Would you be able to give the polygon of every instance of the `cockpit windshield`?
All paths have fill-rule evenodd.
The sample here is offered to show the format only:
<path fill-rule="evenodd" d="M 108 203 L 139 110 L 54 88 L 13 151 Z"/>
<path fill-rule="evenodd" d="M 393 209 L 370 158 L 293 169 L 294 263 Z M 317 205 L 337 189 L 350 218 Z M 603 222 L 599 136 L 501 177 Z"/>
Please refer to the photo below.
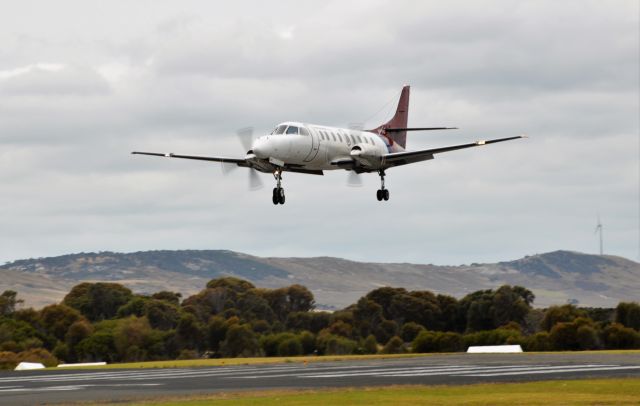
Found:
<path fill-rule="evenodd" d="M 298 134 L 298 127 L 293 126 L 289 126 L 286 132 L 286 134 Z"/>
<path fill-rule="evenodd" d="M 286 128 L 287 128 L 287 125 L 280 125 L 276 127 L 272 133 L 272 135 L 281 134 L 283 134 L 284 133 Z"/>

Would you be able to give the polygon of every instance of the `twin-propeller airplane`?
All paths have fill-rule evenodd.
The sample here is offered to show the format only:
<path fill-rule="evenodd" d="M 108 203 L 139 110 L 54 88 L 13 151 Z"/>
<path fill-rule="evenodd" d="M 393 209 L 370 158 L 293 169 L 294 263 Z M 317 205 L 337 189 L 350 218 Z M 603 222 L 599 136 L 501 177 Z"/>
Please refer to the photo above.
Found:
<path fill-rule="evenodd" d="M 471 143 L 438 148 L 410 151 L 405 151 L 407 131 L 447 130 L 456 128 L 442 127 L 407 128 L 410 86 L 405 86 L 402 90 L 396 112 L 392 119 L 374 129 L 363 131 L 295 122 L 285 122 L 280 124 L 268 135 L 261 136 L 252 142 L 244 158 L 235 158 L 185 155 L 169 153 L 141 152 L 131 152 L 136 154 L 217 162 L 227 163 L 273 174 L 277 184 L 273 190 L 272 201 L 276 205 L 285 203 L 285 194 L 282 185 L 282 174 L 287 171 L 307 174 L 322 175 L 325 170 L 343 170 L 352 171 L 358 174 L 376 172 L 381 178 L 381 187 L 376 194 L 378 201 L 389 200 L 389 191 L 385 186 L 385 171 L 390 168 L 433 159 L 435 154 L 517 139 L 526 136 L 518 136 L 488 140 L 482 140 Z"/>

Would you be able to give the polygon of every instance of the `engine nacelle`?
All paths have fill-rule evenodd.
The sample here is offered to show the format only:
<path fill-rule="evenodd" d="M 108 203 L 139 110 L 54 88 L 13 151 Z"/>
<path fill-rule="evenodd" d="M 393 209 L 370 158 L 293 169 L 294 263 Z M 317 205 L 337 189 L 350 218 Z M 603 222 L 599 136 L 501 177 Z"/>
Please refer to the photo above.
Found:
<path fill-rule="evenodd" d="M 378 150 L 374 146 L 367 144 L 357 144 L 352 147 L 350 152 L 350 156 L 354 159 L 361 165 L 365 167 L 376 168 L 380 162 L 380 154 Z"/>

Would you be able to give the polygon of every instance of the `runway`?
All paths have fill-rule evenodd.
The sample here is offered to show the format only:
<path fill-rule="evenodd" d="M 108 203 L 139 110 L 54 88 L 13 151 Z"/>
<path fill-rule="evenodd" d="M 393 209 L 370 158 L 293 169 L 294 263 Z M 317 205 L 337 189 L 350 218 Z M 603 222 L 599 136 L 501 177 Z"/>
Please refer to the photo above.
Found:
<path fill-rule="evenodd" d="M 439 384 L 458 385 L 485 382 L 510 382 L 542 380 L 618 377 L 640 377 L 640 354 L 563 353 L 559 354 L 472 354 L 436 355 L 412 358 L 332 362 L 292 363 L 260 365 L 164 369 L 82 370 L 0 372 L 0 397 L 2 405 L 26 405 L 105 400 L 119 401 L 147 397 L 290 388 L 309 389 L 316 388 L 414 384 L 434 385 Z"/>

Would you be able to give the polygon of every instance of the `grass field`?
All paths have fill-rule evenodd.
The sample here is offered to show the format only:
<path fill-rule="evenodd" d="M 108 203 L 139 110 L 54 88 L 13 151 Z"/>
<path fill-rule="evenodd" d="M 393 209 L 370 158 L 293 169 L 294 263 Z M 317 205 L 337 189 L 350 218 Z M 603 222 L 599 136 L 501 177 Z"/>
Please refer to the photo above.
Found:
<path fill-rule="evenodd" d="M 131 368 L 176 368 L 218 366 L 243 365 L 286 363 L 322 362 L 377 359 L 404 358 L 448 355 L 446 353 L 413 354 L 365 355 L 321 356 L 279 357 L 239 358 L 212 359 L 174 360 L 110 364 L 103 366 L 77 367 L 70 367 L 65 369 L 108 369 Z M 640 350 L 602 350 L 598 351 L 562 352 L 533 352 L 516 354 L 514 355 L 523 357 L 534 356 L 540 354 L 591 354 L 595 355 L 600 354 L 617 354 L 640 355 Z M 449 353 L 460 355 L 465 353 Z"/>
<path fill-rule="evenodd" d="M 196 406 L 213 404 L 220 405 L 263 405 L 267 406 L 312 405 L 548 405 L 640 405 L 640 379 L 634 378 L 619 379 L 573 380 L 499 384 L 480 384 L 464 386 L 402 386 L 295 391 L 277 391 L 249 392 L 178 398 L 152 399 L 131 403 L 135 405 Z"/>

